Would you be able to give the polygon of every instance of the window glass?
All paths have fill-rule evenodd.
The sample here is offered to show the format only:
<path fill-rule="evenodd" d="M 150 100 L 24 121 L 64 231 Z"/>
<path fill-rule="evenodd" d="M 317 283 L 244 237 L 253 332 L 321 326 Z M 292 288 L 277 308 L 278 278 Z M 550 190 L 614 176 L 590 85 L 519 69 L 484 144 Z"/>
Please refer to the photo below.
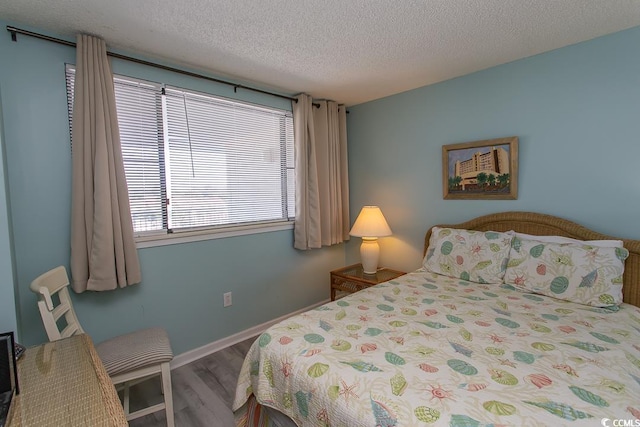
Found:
<path fill-rule="evenodd" d="M 293 120 L 291 112 L 242 102 L 121 76 L 114 76 L 114 83 L 122 151 L 129 193 L 134 230 L 136 234 L 177 232 L 202 228 L 267 223 L 294 218 L 294 182 Z M 67 65 L 67 86 L 70 128 L 72 124 L 73 89 L 75 69 Z"/>

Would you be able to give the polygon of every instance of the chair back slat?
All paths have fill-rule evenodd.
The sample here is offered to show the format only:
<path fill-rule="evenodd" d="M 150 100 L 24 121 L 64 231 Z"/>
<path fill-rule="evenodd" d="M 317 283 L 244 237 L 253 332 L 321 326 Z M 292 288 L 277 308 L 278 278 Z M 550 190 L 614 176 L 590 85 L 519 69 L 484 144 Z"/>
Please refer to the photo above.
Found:
<path fill-rule="evenodd" d="M 71 308 L 68 304 L 64 304 L 62 303 L 57 306 L 51 311 L 51 314 L 55 321 L 57 321 L 68 312 Z"/>
<path fill-rule="evenodd" d="M 60 332 L 61 338 L 67 338 L 74 335 L 78 333 L 80 333 L 77 325 L 69 325 L 66 327 Z"/>

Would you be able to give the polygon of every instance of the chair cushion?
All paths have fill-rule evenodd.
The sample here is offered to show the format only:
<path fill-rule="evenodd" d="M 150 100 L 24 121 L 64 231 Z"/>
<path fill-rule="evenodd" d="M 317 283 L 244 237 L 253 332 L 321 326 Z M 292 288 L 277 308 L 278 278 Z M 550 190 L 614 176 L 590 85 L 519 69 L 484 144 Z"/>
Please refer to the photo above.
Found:
<path fill-rule="evenodd" d="M 173 355 L 169 340 L 166 331 L 161 328 L 149 328 L 118 336 L 100 343 L 96 346 L 96 350 L 105 367 L 107 373 L 111 376 L 141 368 L 169 361 L 173 359 Z"/>

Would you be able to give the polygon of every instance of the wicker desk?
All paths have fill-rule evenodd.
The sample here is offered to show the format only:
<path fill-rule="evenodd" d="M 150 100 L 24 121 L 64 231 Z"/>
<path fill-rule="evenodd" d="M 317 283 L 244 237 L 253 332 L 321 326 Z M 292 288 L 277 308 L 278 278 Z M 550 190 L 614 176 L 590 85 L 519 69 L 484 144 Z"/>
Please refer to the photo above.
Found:
<path fill-rule="evenodd" d="M 20 393 L 12 402 L 9 417 L 8 427 L 29 426 L 128 426 L 123 410 L 115 389 L 100 360 L 88 335 L 83 334 L 28 349 L 18 363 L 18 376 Z"/>
<path fill-rule="evenodd" d="M 365 274 L 361 264 L 356 264 L 332 271 L 331 272 L 331 300 L 335 301 L 337 292 L 348 293 L 352 293 L 366 288 L 395 278 L 405 274 L 405 272 L 384 268 L 379 268 L 375 274 Z"/>

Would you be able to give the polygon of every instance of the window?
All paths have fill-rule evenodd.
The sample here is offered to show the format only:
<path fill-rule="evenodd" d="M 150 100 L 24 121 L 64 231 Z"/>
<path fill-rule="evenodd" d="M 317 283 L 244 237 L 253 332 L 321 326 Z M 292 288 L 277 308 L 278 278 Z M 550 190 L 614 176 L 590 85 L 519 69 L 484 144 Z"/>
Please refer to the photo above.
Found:
<path fill-rule="evenodd" d="M 294 217 L 294 192 L 293 121 L 291 112 L 233 100 L 165 85 L 114 75 L 115 92 L 123 158 L 129 192 L 132 218 L 136 235 L 154 234 L 245 225 L 259 225 L 288 220 Z M 69 115 L 71 128 L 75 68 L 68 65 L 66 74 Z"/>

